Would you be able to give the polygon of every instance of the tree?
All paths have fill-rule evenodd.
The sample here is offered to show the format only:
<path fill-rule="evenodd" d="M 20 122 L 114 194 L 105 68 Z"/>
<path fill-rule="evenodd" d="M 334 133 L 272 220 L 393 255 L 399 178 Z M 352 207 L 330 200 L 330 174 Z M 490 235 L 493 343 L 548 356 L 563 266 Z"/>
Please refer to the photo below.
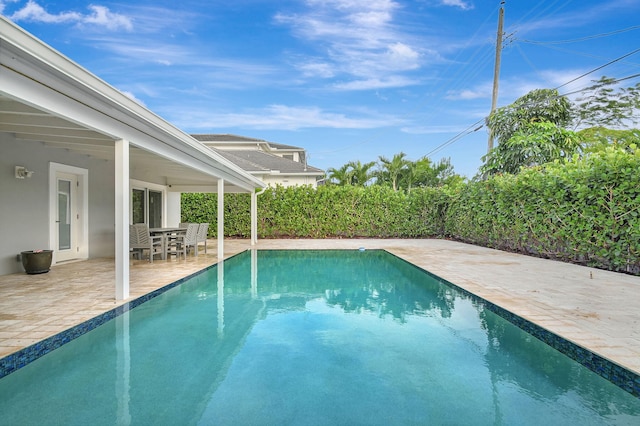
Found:
<path fill-rule="evenodd" d="M 436 167 L 429 158 L 425 156 L 409 164 L 401 180 L 401 185 L 407 189 L 409 193 L 413 187 L 429 187 L 438 186 L 439 183 L 438 178 L 438 171 Z"/>
<path fill-rule="evenodd" d="M 405 171 L 411 162 L 405 159 L 406 154 L 402 152 L 394 155 L 392 159 L 390 160 L 383 156 L 379 156 L 380 170 L 378 173 L 379 183 L 386 181 L 390 183 L 394 191 L 398 191 L 398 180 L 403 172 Z"/>
<path fill-rule="evenodd" d="M 375 184 L 392 186 L 395 192 L 405 188 L 409 193 L 413 187 L 433 187 L 461 182 L 465 179 L 454 172 L 449 158 L 440 160 L 436 165 L 427 157 L 423 157 L 415 162 L 406 159 L 406 154 L 401 152 L 389 160 L 381 156 L 381 163 L 378 170 L 372 170 L 376 162 L 361 163 L 360 161 L 351 161 L 339 168 L 328 168 L 327 173 L 327 179 L 330 184 L 341 185 L 366 186 L 373 178 L 377 178 Z"/>
<path fill-rule="evenodd" d="M 329 168 L 327 171 L 327 176 L 330 183 L 343 186 L 347 185 L 360 186 L 365 186 L 369 181 L 375 177 L 374 173 L 371 169 L 375 166 L 375 162 L 362 163 L 359 161 L 351 161 L 338 168 Z"/>
<path fill-rule="evenodd" d="M 499 173 L 506 173 L 517 174 L 522 167 L 528 167 L 542 164 L 569 157 L 581 150 L 581 139 L 575 132 L 561 128 L 551 122 L 536 122 L 523 127 L 506 141 L 501 143 L 482 158 L 484 162 L 480 169 L 481 175 L 491 175 Z"/>
<path fill-rule="evenodd" d="M 486 124 L 492 136 L 497 138 L 498 144 L 506 142 L 516 133 L 537 122 L 547 122 L 552 123 L 559 127 L 566 127 L 572 120 L 571 103 L 564 97 L 560 97 L 556 89 L 535 89 L 519 98 L 513 103 L 507 106 L 499 108 L 492 112 L 486 120 Z"/>
<path fill-rule="evenodd" d="M 640 146 L 640 129 L 618 130 L 610 129 L 603 127 L 592 127 L 577 132 L 583 144 L 583 150 L 586 154 L 603 151 L 606 148 L 612 146 L 623 148 L 629 152 L 633 152 L 634 148 Z"/>
<path fill-rule="evenodd" d="M 351 176 L 351 184 L 355 186 L 365 186 L 369 181 L 375 177 L 373 172 L 371 169 L 376 165 L 374 161 L 362 164 L 359 160 L 357 161 L 352 161 L 346 164 L 352 169 L 350 170 Z"/>
<path fill-rule="evenodd" d="M 327 169 L 327 176 L 330 183 L 342 186 L 347 185 L 352 185 L 352 174 L 350 170 L 349 171 L 350 165 L 346 164 L 338 169 L 332 168 Z"/>
<path fill-rule="evenodd" d="M 449 158 L 442 159 L 437 163 L 434 164 L 429 158 L 425 156 L 414 162 L 410 162 L 401 177 L 399 182 L 399 186 L 407 189 L 407 192 L 410 193 L 413 187 L 434 187 L 441 186 L 463 181 L 464 179 L 455 173 Z"/>
<path fill-rule="evenodd" d="M 640 123 L 640 83 L 630 87 L 616 87 L 618 80 L 604 76 L 597 80 L 593 81 L 594 84 L 583 91 L 584 95 L 576 99 L 574 106 L 574 129 L 593 127 L 613 127 L 617 128 L 632 127 Z"/>
<path fill-rule="evenodd" d="M 517 99 L 513 104 L 497 109 L 488 117 L 486 122 L 492 135 L 498 139 L 498 145 L 482 158 L 484 163 L 479 172 L 484 176 L 499 173 L 518 173 L 521 167 L 530 166 L 541 164 L 572 155 L 580 148 L 579 139 L 575 133 L 564 129 L 571 121 L 571 104 L 566 98 L 559 96 L 556 89 L 536 89 Z"/>

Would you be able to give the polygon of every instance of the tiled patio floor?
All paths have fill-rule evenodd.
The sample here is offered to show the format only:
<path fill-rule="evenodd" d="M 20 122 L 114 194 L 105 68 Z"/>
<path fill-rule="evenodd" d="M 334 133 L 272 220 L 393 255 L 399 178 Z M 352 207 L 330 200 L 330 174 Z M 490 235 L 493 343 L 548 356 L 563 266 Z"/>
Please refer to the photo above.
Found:
<path fill-rule="evenodd" d="M 362 247 L 369 249 L 382 248 L 461 287 L 606 358 L 640 375 L 640 278 L 552 261 L 534 258 L 443 240 L 260 240 L 256 249 L 355 249 Z M 39 275 L 16 274 L 0 277 L 0 358 L 118 306 L 114 296 L 114 259 L 97 259 L 52 267 L 50 273 Z M 217 262 L 216 245 L 213 240 L 208 254 L 179 261 L 131 261 L 131 300 Z M 225 255 L 229 256 L 251 248 L 246 240 L 226 240 Z"/>

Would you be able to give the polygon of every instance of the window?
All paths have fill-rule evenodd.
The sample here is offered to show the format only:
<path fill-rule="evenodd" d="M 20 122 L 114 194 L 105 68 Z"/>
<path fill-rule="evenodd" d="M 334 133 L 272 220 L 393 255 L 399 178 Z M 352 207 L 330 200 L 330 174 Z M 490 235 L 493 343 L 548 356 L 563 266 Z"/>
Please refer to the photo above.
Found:
<path fill-rule="evenodd" d="M 145 207 L 146 191 L 142 189 L 132 189 L 132 202 L 131 206 L 132 212 L 132 224 L 142 223 L 146 223 L 146 211 Z"/>
<path fill-rule="evenodd" d="M 146 223 L 151 228 L 163 227 L 163 213 L 164 209 L 163 200 L 163 193 L 162 191 L 145 188 L 132 188 L 131 209 L 131 220 L 133 224 L 142 223 Z"/>

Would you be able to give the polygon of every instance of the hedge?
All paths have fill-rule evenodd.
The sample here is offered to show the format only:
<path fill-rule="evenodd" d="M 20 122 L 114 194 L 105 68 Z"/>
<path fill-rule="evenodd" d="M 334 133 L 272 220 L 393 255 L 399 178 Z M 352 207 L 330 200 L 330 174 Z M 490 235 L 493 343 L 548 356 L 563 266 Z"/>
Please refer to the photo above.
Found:
<path fill-rule="evenodd" d="M 443 233 L 443 215 L 448 199 L 441 190 L 430 188 L 413 190 L 409 196 L 386 187 L 374 186 L 365 188 L 349 186 L 322 186 L 315 189 L 308 186 L 268 188 L 258 199 L 258 233 L 261 238 L 403 238 L 436 237 Z M 209 229 L 210 236 L 216 236 L 217 210 L 217 194 L 182 194 L 182 222 L 208 222 L 212 224 Z M 250 233 L 250 194 L 225 194 L 225 235 L 231 237 L 248 237 Z"/>
<path fill-rule="evenodd" d="M 597 267 L 610 270 L 640 274 L 640 149 L 631 154 L 621 150 L 610 148 L 602 152 L 564 162 L 551 163 L 542 167 L 527 169 L 516 175 L 503 175 L 481 182 L 475 182 L 465 186 L 451 199 L 445 225 L 447 236 L 475 244 Z"/>
<path fill-rule="evenodd" d="M 260 238 L 449 238 L 483 246 L 640 275 L 640 150 L 627 151 L 610 148 L 589 156 L 527 169 L 516 175 L 495 176 L 484 181 L 472 182 L 452 188 L 415 188 L 408 194 L 381 186 L 362 187 L 340 186 L 269 188 L 258 199 L 258 233 Z M 250 237 L 250 194 L 225 194 L 225 234 L 230 237 Z M 182 220 L 186 222 L 211 222 L 210 236 L 216 236 L 217 194 L 182 194 Z"/>

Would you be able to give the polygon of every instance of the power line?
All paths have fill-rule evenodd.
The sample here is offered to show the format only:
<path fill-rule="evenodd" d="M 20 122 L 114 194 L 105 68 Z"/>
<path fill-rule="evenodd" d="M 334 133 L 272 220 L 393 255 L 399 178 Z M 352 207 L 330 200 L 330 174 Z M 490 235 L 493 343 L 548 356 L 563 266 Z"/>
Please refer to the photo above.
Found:
<path fill-rule="evenodd" d="M 570 84 L 592 73 L 612 64 L 632 55 L 637 53 L 640 52 L 640 48 L 639 48 L 635 50 L 622 56 L 615 59 L 605 64 L 585 73 L 573 79 L 568 82 L 561 85 L 555 88 L 555 90 Z"/>
<path fill-rule="evenodd" d="M 560 52 L 572 54 L 582 56 L 588 58 L 600 60 L 605 60 L 609 58 L 598 55 L 591 54 L 584 52 L 562 48 L 558 46 L 554 45 L 540 45 L 540 46 L 559 51 Z M 635 66 L 639 65 L 634 63 L 624 62 Z"/>
<path fill-rule="evenodd" d="M 618 34 L 638 29 L 640 29 L 640 25 L 613 31 L 574 39 L 565 40 L 551 41 L 538 41 L 522 39 L 520 41 L 524 43 L 541 45 L 556 44 L 566 44 L 580 42 L 594 39 Z"/>
<path fill-rule="evenodd" d="M 613 84 L 632 79 L 640 77 L 640 73 L 638 73 L 625 77 L 611 80 L 608 84 Z M 558 97 L 564 97 L 575 94 L 587 91 L 590 88 L 582 88 L 584 89 L 574 90 L 575 91 L 565 93 L 561 95 L 558 95 Z"/>
<path fill-rule="evenodd" d="M 483 128 L 484 124 L 481 123 L 486 119 L 482 118 L 466 128 L 466 129 L 456 135 L 435 148 L 423 156 L 428 157 L 440 151 L 446 147 L 456 142 L 462 138 Z"/>

